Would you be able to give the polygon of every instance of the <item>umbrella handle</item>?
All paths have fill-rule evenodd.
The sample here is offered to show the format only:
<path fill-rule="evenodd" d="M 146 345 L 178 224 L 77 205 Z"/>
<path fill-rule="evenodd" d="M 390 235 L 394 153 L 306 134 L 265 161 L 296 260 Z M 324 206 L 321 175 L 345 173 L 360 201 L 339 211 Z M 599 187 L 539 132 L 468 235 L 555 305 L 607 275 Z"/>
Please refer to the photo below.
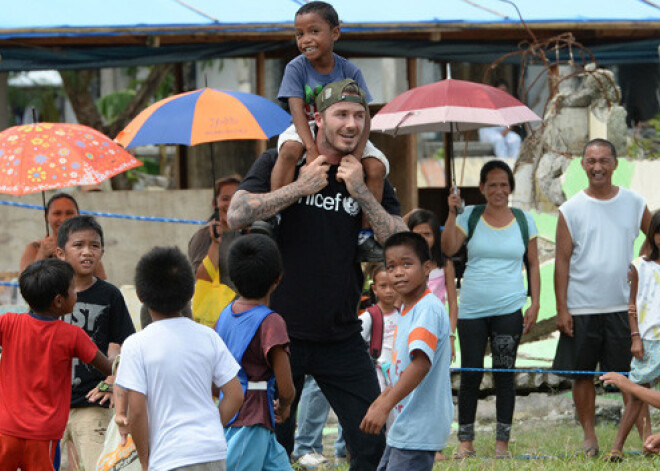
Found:
<path fill-rule="evenodd" d="M 465 202 L 462 198 L 461 200 L 461 206 L 457 208 L 455 208 L 455 213 L 458 215 L 463 213 L 465 208 Z M 453 194 L 458 195 L 458 187 L 454 184 L 452 191 Z"/>
<path fill-rule="evenodd" d="M 213 214 L 213 220 L 216 221 L 220 221 L 219 212 L 219 208 L 215 207 Z M 216 240 L 220 235 L 218 232 L 217 227 L 213 224 L 212 229 L 213 235 Z"/>
<path fill-rule="evenodd" d="M 42 202 L 45 214 L 45 218 L 46 234 L 47 238 L 50 234 L 49 233 L 49 226 L 47 216 L 47 211 L 45 197 L 45 191 L 43 191 L 41 192 L 42 196 Z"/>

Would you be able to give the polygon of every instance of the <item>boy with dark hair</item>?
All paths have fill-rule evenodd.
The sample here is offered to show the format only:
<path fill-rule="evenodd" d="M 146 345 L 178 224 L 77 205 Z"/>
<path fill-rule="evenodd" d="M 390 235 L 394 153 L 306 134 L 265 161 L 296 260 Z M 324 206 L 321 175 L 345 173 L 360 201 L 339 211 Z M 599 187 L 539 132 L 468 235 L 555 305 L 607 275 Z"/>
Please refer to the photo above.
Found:
<path fill-rule="evenodd" d="M 222 426 L 240 409 L 243 398 L 239 382 L 236 377 L 239 367 L 224 344 L 211 329 L 196 323 L 181 314 L 194 292 L 194 278 L 190 264 L 178 248 L 156 247 L 142 257 L 136 267 L 135 287 L 138 297 L 149 309 L 153 322 L 140 332 L 129 337 L 124 344 L 117 379 L 117 400 L 116 421 L 124 438 L 130 429 L 143 469 L 220 471 L 225 469 L 226 447 Z M 224 396 L 217 408 L 210 391 L 213 383 L 220 388 Z"/>
<path fill-rule="evenodd" d="M 69 218 L 59 227 L 57 257 L 70 263 L 74 271 L 74 281 L 77 300 L 72 313 L 65 316 L 64 321 L 82 328 L 102 352 L 112 359 L 119 353 L 120 346 L 127 337 L 136 332 L 121 292 L 113 285 L 94 276 L 96 270 L 104 253 L 104 238 L 102 228 L 92 216 L 84 215 Z M 81 466 L 86 470 L 95 469 L 97 461 L 103 450 L 106 429 L 113 412 L 108 408 L 112 403 L 111 385 L 115 379 L 111 376 L 106 377 L 74 359 L 73 368 L 73 382 L 69 420 L 62 440 L 74 446 Z"/>
<path fill-rule="evenodd" d="M 29 314 L 8 313 L 0 317 L 0 344 L 3 350 L 0 365 L 0 465 L 2 470 L 53 470 L 53 460 L 58 439 L 62 437 L 67 421 L 70 402 L 71 361 L 76 358 L 97 368 L 105 374 L 111 374 L 111 363 L 108 359 L 79 327 L 70 325 L 57 319 L 73 310 L 76 299 L 73 269 L 69 264 L 57 259 L 43 259 L 30 264 L 19 277 L 19 284 L 22 295 L 30 307 Z"/>
<path fill-rule="evenodd" d="M 429 247 L 421 235 L 411 232 L 401 232 L 391 236 L 384 245 L 386 271 L 403 301 L 402 311 L 395 335 L 391 366 L 389 370 L 390 384 L 370 407 L 360 426 L 362 432 L 379 434 L 391 410 L 396 410 L 396 416 L 387 436 L 387 446 L 377 470 L 432 470 L 436 450 L 441 450 L 447 445 L 453 414 L 453 407 L 449 371 L 451 352 L 449 340 L 449 321 L 442 304 L 437 297 L 432 295 L 425 282 L 431 269 Z"/>
<path fill-rule="evenodd" d="M 221 313 L 216 325 L 216 331 L 225 342 L 234 357 L 241 365 L 239 376 L 245 397 L 245 402 L 238 414 L 228 424 L 227 436 L 228 444 L 227 469 L 231 471 L 291 470 L 287 452 L 277 441 L 274 431 L 275 423 L 281 423 L 288 418 L 295 393 L 289 360 L 289 340 L 283 318 L 268 308 L 269 298 L 281 279 L 282 273 L 282 263 L 279 251 L 274 241 L 265 235 L 251 234 L 239 238 L 232 243 L 229 252 L 229 274 L 241 296 L 227 306 Z M 277 382 L 278 400 L 274 400 L 274 386 Z"/>
<path fill-rule="evenodd" d="M 299 8 L 294 17 L 296 43 L 301 54 L 287 64 L 277 98 L 287 102 L 294 124 L 281 134 L 278 140 L 279 155 L 271 175 L 271 190 L 276 190 L 294 181 L 296 165 L 304 155 L 308 165 L 320 155 L 312 132 L 316 112 L 321 112 L 315 100 L 326 85 L 346 79 L 351 79 L 366 93 L 366 102 L 372 99 L 361 71 L 357 66 L 333 52 L 334 44 L 340 37 L 340 27 L 338 15 L 333 6 L 323 1 L 310 1 Z M 370 119 L 367 112 L 366 129 L 353 153 L 364 167 L 366 185 L 377 200 L 383 200 L 384 180 L 389 171 L 389 164 L 386 156 L 368 140 Z M 362 261 L 382 262 L 382 251 L 373 238 L 374 234 L 367 219 L 363 218 L 363 228 L 357 240 Z"/>

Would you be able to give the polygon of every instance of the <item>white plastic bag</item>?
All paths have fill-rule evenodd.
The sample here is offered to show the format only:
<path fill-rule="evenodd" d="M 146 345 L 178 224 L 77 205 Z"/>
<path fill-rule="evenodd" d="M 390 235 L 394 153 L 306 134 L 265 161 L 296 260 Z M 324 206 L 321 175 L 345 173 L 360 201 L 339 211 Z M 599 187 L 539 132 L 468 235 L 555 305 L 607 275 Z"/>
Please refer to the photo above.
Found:
<path fill-rule="evenodd" d="M 106 432 L 104 447 L 103 451 L 97 463 L 96 471 L 141 471 L 141 467 L 135 445 L 131 436 L 128 436 L 126 446 L 120 446 L 121 440 L 118 427 L 115 421 L 115 416 L 113 415 Z"/>

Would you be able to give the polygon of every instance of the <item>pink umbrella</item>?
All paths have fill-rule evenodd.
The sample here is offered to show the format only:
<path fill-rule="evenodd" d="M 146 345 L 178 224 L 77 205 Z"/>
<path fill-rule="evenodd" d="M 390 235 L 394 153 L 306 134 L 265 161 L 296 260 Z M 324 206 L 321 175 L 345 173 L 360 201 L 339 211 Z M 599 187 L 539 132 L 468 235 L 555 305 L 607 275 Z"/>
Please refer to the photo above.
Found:
<path fill-rule="evenodd" d="M 542 120 L 535 113 L 511 95 L 497 88 L 483 84 L 453 79 L 447 79 L 408 90 L 395 98 L 381 109 L 371 120 L 371 131 L 378 131 L 393 135 L 421 132 L 459 132 L 472 130 L 488 126 L 509 126 L 526 122 Z M 452 135 L 449 137 L 450 147 L 446 161 L 451 160 L 453 165 Z M 452 175 L 454 186 L 456 175 Z"/>
<path fill-rule="evenodd" d="M 533 111 L 509 94 L 495 87 L 462 80 L 448 79 L 411 89 L 398 96 L 382 108 L 374 117 L 371 123 L 371 129 L 394 135 L 418 132 L 459 132 L 472 130 L 487 126 L 509 126 L 525 122 L 542 120 Z"/>

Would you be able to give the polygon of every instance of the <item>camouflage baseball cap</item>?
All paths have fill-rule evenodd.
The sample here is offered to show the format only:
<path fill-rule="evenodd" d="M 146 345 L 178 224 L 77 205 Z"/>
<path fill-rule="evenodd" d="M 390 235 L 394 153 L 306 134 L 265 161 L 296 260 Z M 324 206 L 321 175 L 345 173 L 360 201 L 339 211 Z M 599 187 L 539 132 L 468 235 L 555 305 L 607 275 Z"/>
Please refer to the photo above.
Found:
<path fill-rule="evenodd" d="M 361 104 L 366 110 L 368 107 L 366 97 L 366 93 L 361 89 L 356 81 L 351 79 L 345 79 L 341 81 L 331 83 L 325 86 L 316 98 L 316 106 L 318 112 L 322 112 L 335 103 L 344 102 L 352 102 Z M 354 91 L 349 89 L 354 87 Z"/>

